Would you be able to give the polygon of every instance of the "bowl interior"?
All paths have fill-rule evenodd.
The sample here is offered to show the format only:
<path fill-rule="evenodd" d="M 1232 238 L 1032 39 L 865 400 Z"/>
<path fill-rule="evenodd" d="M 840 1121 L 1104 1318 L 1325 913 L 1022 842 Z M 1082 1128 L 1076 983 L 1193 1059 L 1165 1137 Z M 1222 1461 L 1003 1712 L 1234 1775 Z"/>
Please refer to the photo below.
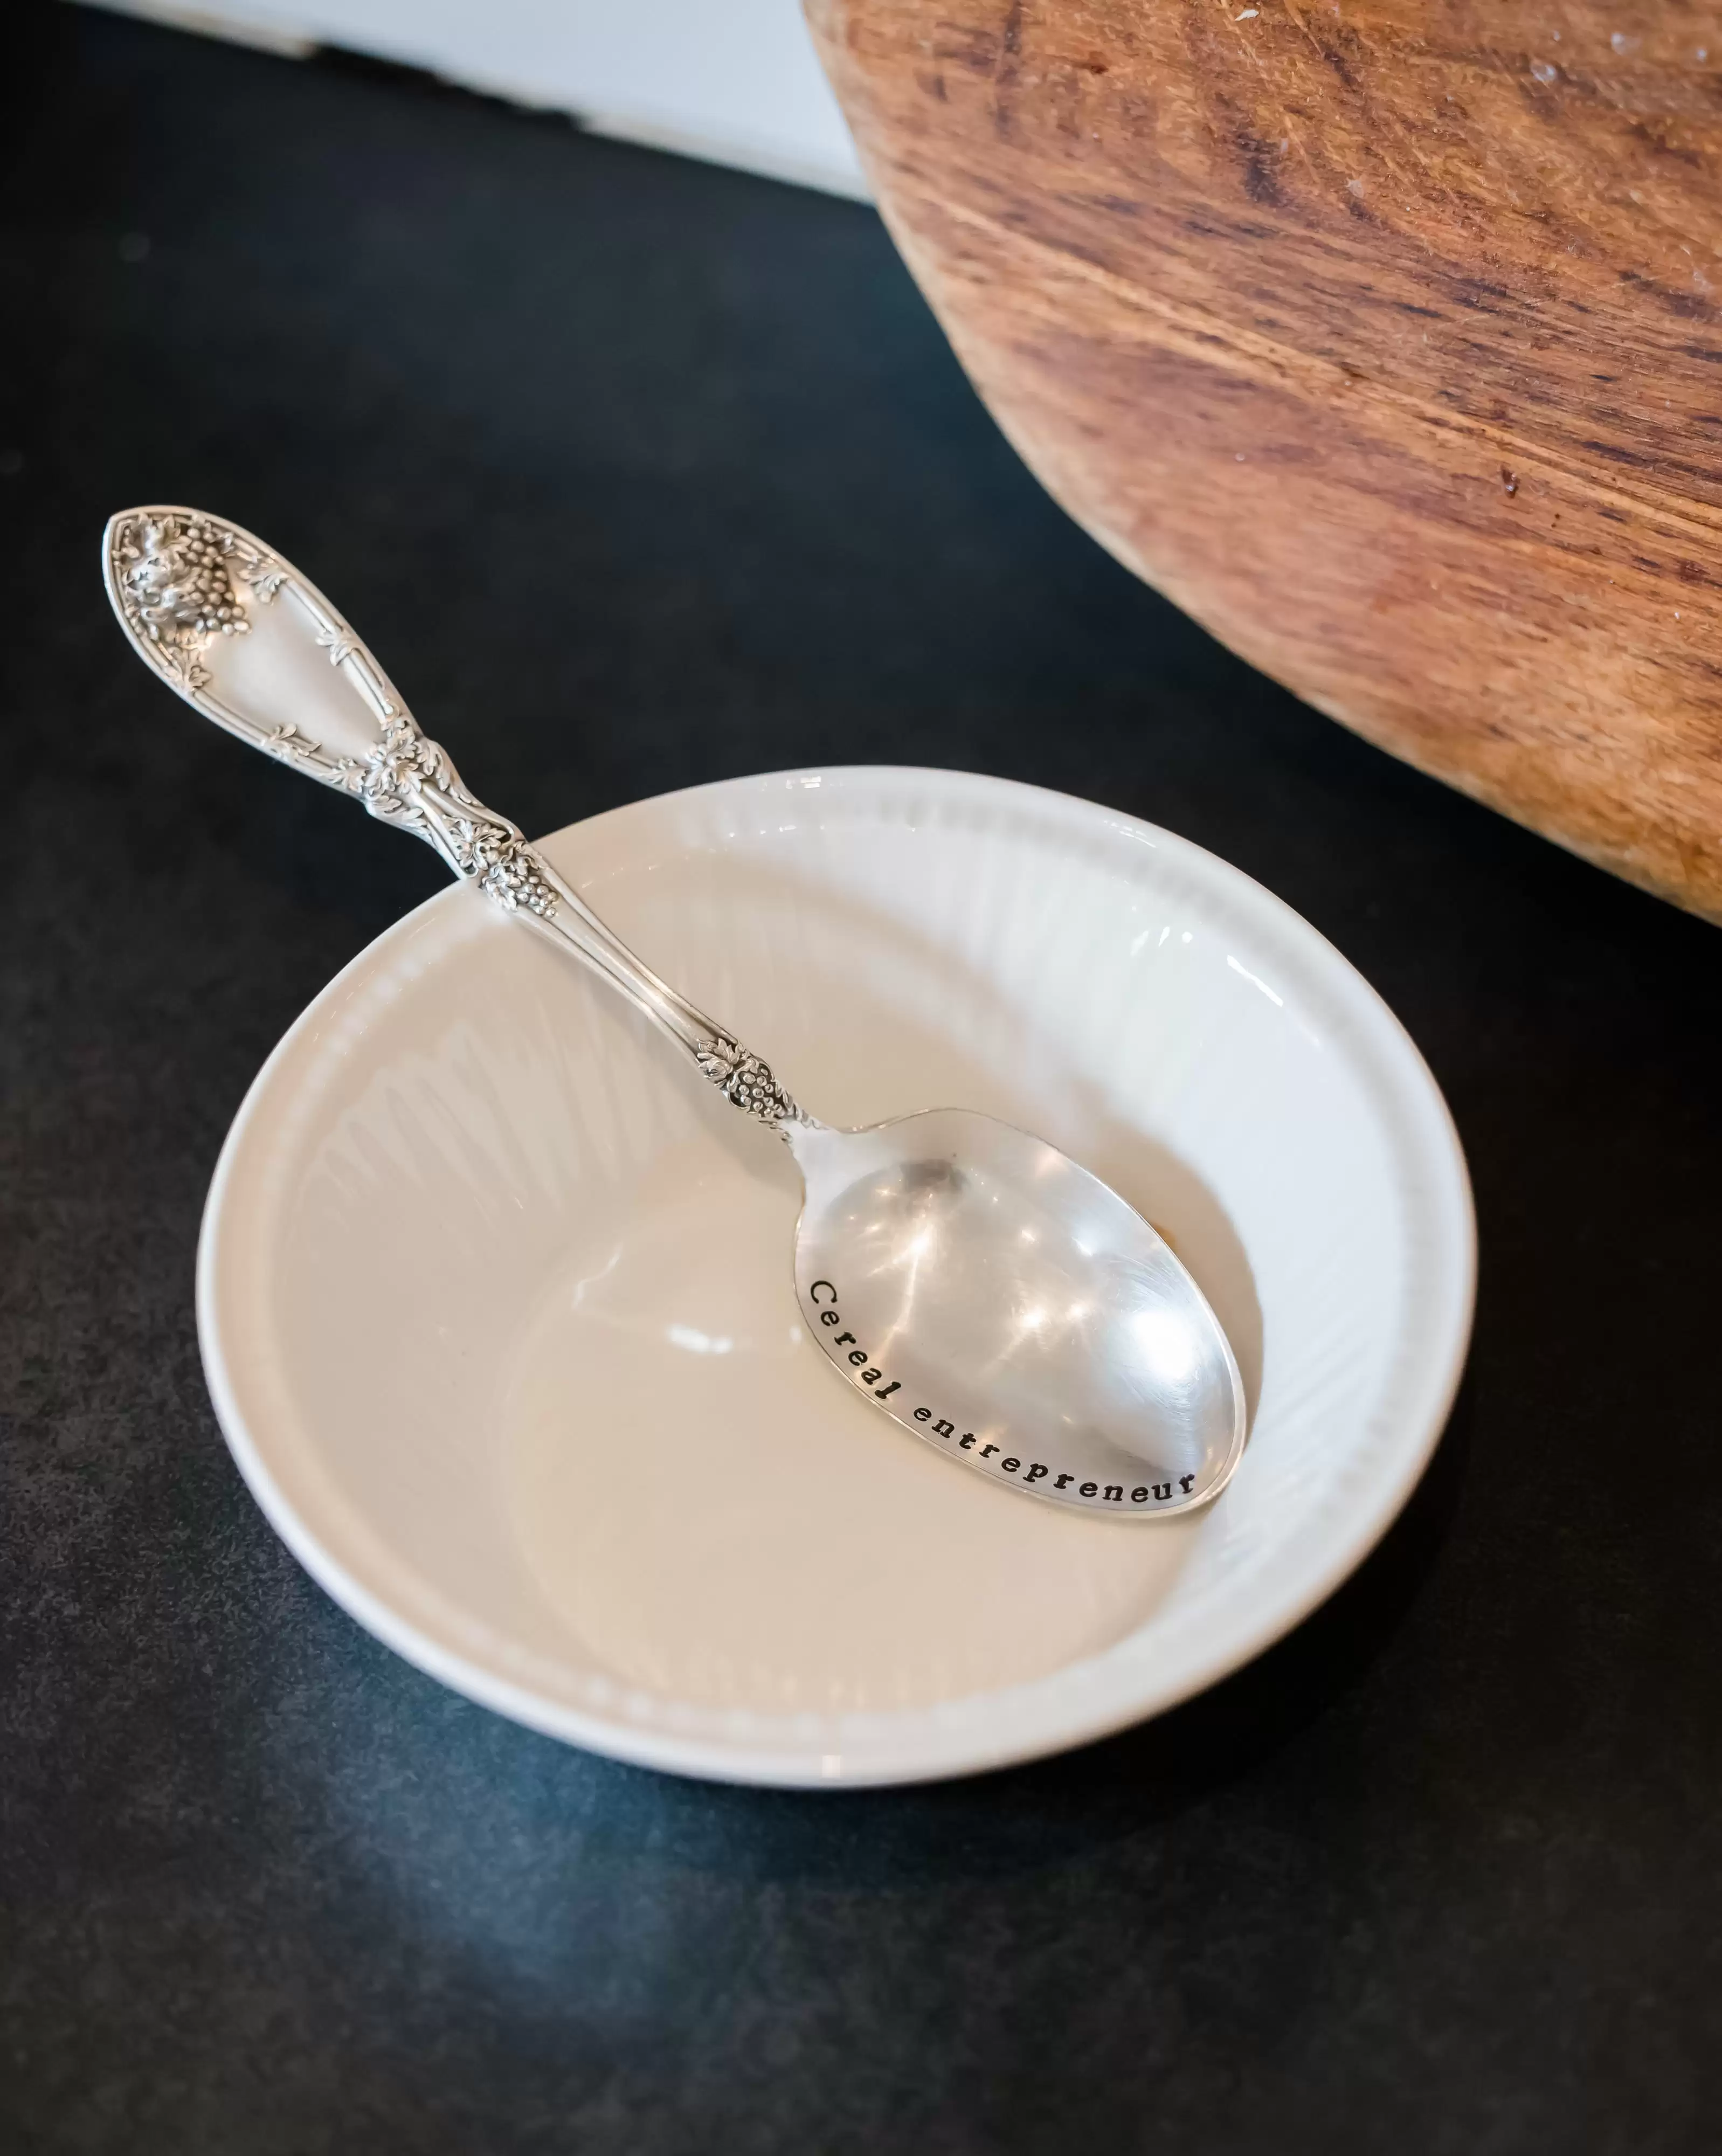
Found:
<path fill-rule="evenodd" d="M 200 1276 L 204 1350 L 223 1424 L 259 1499 L 307 1564 L 364 1622 L 448 1681 L 542 1727 L 655 1763 L 768 1779 L 878 1779 L 986 1763 L 1071 1741 L 1181 1697 L 1274 1637 L 1355 1564 L 1402 1502 L 1440 1428 L 1469 1322 L 1471 1224 L 1462 1163 L 1433 1082 L 1373 992 L 1304 923 L 1235 871 L 1166 834 L 1063 797 L 951 774 L 857 770 L 731 782 L 620 809 L 547 842 L 555 863 L 650 963 L 769 1057 L 797 1096 L 827 1121 L 859 1124 L 938 1104 L 976 1107 L 1040 1133 L 1113 1183 L 1170 1236 L 1229 1332 L 1253 1409 L 1251 1444 L 1230 1491 L 1206 1514 L 1154 1524 L 1059 1514 L 960 1473 L 841 1386 L 802 1331 L 789 1270 L 800 1184 L 786 1147 L 731 1111 L 612 991 L 465 890 L 450 890 L 381 939 L 320 998 L 266 1067 L 235 1127 L 213 1193 Z"/>

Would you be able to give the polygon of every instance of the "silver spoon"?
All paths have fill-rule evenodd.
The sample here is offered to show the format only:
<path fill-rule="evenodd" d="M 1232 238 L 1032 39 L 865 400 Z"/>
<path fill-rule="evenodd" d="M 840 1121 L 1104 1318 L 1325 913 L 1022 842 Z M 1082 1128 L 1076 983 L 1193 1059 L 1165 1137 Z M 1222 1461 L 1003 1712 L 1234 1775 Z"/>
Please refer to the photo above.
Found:
<path fill-rule="evenodd" d="M 823 1126 L 799 1108 L 766 1064 L 635 957 L 510 823 L 474 801 L 439 746 L 424 737 L 372 655 L 327 601 L 289 564 L 241 528 L 183 506 L 122 511 L 104 533 L 104 579 L 116 615 L 140 656 L 203 716 L 430 843 L 457 875 L 600 972 L 669 1036 L 733 1104 L 787 1142 L 806 1185 L 794 1250 L 795 1291 L 807 1328 L 841 1378 L 905 1428 L 997 1483 L 1049 1502 L 1120 1518 L 1164 1518 L 1211 1500 L 1231 1476 L 1245 1443 L 1245 1396 L 1230 1344 L 1200 1291 L 1160 1234 L 1110 1188 L 1043 1141 L 975 1111 L 935 1109 L 856 1131 Z"/>

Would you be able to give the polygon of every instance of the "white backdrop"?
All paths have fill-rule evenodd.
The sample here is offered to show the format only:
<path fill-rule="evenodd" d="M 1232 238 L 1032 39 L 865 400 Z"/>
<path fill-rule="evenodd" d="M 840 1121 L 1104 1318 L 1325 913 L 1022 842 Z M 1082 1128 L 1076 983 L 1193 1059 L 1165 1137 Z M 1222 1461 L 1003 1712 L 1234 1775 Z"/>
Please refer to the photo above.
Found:
<path fill-rule="evenodd" d="M 814 55 L 797 0 L 205 0 L 195 6 L 169 0 L 98 0 L 125 11 L 293 53 L 326 42 L 424 68 L 458 82 L 535 105 L 570 110 L 592 128 L 843 193 L 867 192 L 845 125 Z"/>

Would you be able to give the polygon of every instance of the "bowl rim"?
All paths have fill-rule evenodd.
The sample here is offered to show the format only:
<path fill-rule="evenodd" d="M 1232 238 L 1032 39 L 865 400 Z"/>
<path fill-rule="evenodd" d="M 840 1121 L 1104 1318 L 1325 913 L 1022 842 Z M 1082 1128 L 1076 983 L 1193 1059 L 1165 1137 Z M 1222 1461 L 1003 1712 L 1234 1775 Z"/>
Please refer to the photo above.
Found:
<path fill-rule="evenodd" d="M 550 845 L 702 797 L 741 800 L 815 779 L 827 796 L 910 783 L 951 797 L 983 797 L 1090 818 L 1224 884 L 1330 973 L 1372 1018 L 1431 1119 L 1423 1170 L 1442 1190 L 1453 1237 L 1442 1255 L 1445 1334 L 1425 1346 L 1423 1382 L 1392 1421 L 1400 1435 L 1391 1467 L 1349 1497 L 1343 1530 L 1329 1526 L 1327 1556 L 1291 1591 L 1264 1603 L 1168 1673 L 1104 1666 L 1135 1634 L 1043 1676 L 946 1702 L 853 1717 L 869 1743 L 833 1756 L 814 1734 L 732 1740 L 592 1711 L 536 1691 L 437 1639 L 335 1555 L 299 1510 L 269 1464 L 269 1441 L 248 1424 L 223 1323 L 221 1298 L 233 1245 L 243 1236 L 229 1201 L 249 1147 L 268 1122 L 282 1077 L 344 991 L 452 901 L 463 886 L 452 882 L 376 936 L 320 988 L 278 1041 L 249 1085 L 222 1145 L 202 1211 L 196 1264 L 196 1316 L 204 1373 L 218 1424 L 243 1479 L 271 1526 L 310 1577 L 359 1625 L 413 1665 L 471 1700 L 536 1731 L 616 1759 L 698 1778 L 741 1784 L 833 1789 L 944 1779 L 1021 1763 L 1102 1738 L 1168 1710 L 1224 1679 L 1294 1629 L 1353 1573 L 1383 1537 L 1417 1486 L 1444 1431 L 1467 1361 L 1475 1304 L 1478 1236 L 1469 1175 L 1451 1111 L 1422 1053 L 1386 1002 L 1343 953 L 1284 901 L 1219 855 L 1162 827 L 1074 795 L 991 775 L 909 765 L 815 765 L 723 778 L 623 803 L 547 834 Z M 809 1717 L 771 1717 L 780 1733 Z"/>

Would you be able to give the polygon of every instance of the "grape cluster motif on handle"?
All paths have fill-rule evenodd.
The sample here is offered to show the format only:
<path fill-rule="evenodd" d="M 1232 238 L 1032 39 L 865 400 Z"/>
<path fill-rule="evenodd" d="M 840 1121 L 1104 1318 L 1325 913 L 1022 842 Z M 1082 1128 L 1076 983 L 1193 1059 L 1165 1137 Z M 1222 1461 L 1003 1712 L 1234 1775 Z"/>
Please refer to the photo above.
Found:
<path fill-rule="evenodd" d="M 167 516 L 126 525 L 115 547 L 117 585 L 127 620 L 140 640 L 151 649 L 164 669 L 194 687 L 208 680 L 200 656 L 213 637 L 246 634 L 251 627 L 235 577 L 267 600 L 282 580 L 260 555 L 242 547 L 233 533 L 205 518 Z"/>
<path fill-rule="evenodd" d="M 717 1035 L 698 1051 L 699 1066 L 733 1105 L 767 1127 L 775 1129 L 786 1122 L 802 1121 L 802 1113 L 793 1099 L 775 1077 L 768 1064 L 726 1035 Z"/>

